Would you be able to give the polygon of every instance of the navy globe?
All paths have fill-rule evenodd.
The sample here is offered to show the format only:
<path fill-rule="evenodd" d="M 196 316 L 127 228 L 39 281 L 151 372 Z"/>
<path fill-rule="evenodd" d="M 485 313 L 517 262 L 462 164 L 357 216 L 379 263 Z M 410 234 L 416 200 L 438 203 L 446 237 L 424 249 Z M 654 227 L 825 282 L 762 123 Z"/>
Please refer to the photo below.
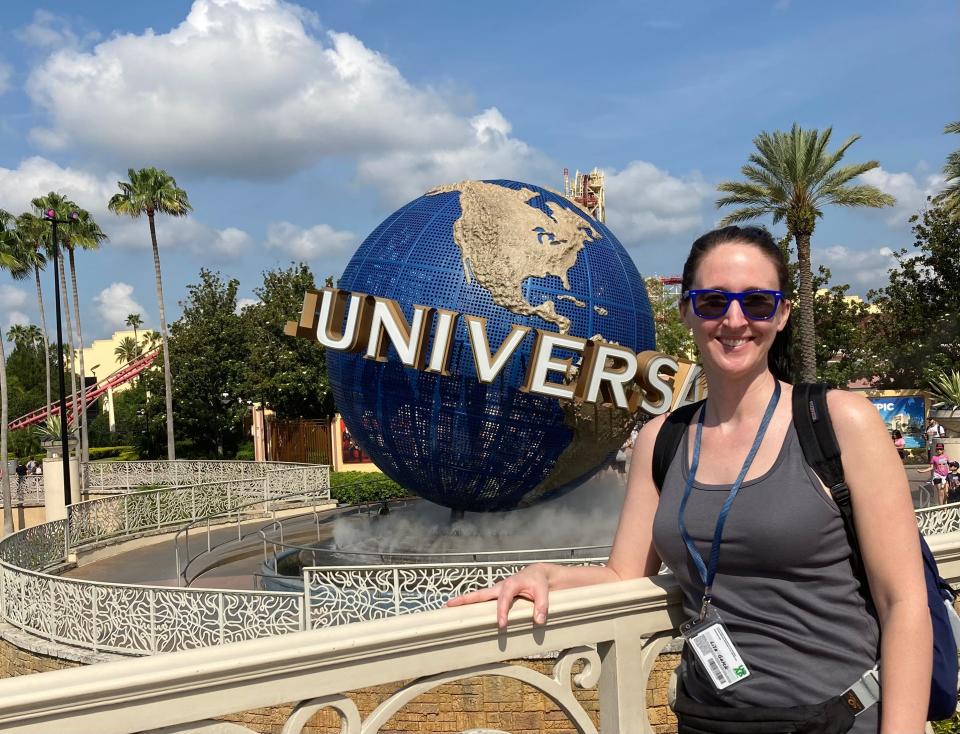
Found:
<path fill-rule="evenodd" d="M 654 322 L 643 279 L 624 248 L 606 227 L 557 194 L 530 184 L 500 180 L 443 187 L 416 199 L 387 218 L 361 244 L 337 285 L 340 289 L 393 299 L 410 320 L 414 303 L 484 318 L 491 352 L 495 352 L 514 324 L 586 338 L 597 337 L 640 351 L 655 348 Z M 492 384 L 479 383 L 466 326 L 462 318 L 456 323 L 446 376 L 403 367 L 391 347 L 387 362 L 375 361 L 357 353 L 327 351 L 329 377 L 337 407 L 354 439 L 385 474 L 412 492 L 428 500 L 461 511 L 499 511 L 527 505 L 579 485 L 606 462 L 632 428 L 634 417 L 614 407 L 554 399 L 522 390 L 536 334 L 529 333 Z M 572 250 L 570 232 L 581 238 Z"/>

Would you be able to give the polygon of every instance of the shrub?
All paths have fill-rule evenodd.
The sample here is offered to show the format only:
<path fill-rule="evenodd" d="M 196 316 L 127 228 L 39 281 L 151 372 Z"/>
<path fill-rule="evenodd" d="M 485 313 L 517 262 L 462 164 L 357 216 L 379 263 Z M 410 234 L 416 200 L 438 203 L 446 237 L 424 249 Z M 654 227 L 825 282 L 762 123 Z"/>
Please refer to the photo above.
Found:
<path fill-rule="evenodd" d="M 367 472 L 348 471 L 331 473 L 331 496 L 339 502 L 343 504 L 353 505 L 371 502 L 379 502 L 409 496 L 408 492 L 395 482 L 379 472 Z"/>
<path fill-rule="evenodd" d="M 252 441 L 248 441 L 240 446 L 236 452 L 235 459 L 241 461 L 253 461 L 255 457 L 254 449 Z"/>
<path fill-rule="evenodd" d="M 117 458 L 122 454 L 128 454 L 134 451 L 132 446 L 110 446 L 106 447 L 89 447 L 89 456 L 91 460 L 98 460 L 112 458 Z"/>

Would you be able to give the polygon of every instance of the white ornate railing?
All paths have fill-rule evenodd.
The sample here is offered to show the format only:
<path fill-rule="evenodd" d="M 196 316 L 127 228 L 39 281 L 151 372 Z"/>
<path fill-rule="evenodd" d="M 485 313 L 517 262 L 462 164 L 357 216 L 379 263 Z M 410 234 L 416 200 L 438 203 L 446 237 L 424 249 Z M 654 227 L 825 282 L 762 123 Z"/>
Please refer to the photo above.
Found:
<path fill-rule="evenodd" d="M 11 477 L 11 486 L 14 504 L 30 506 L 42 506 L 45 500 L 43 480 L 43 475 L 29 475 L 23 478 Z"/>
<path fill-rule="evenodd" d="M 575 561 L 530 558 L 521 562 L 504 563 L 397 564 L 393 565 L 305 567 L 303 573 L 306 629 L 315 629 L 438 609 L 451 597 L 489 586 L 517 572 L 525 566 L 537 562 L 549 562 L 575 566 L 602 565 L 607 558 L 580 559 Z"/>
<path fill-rule="evenodd" d="M 673 636 L 680 617 L 678 593 L 669 574 L 665 576 L 555 592 L 551 596 L 550 615 L 546 625 L 532 625 L 530 603 L 519 600 L 511 613 L 508 631 L 497 630 L 493 602 L 314 631 L 267 640 L 255 640 L 149 658 L 115 662 L 0 681 L 0 729 L 20 734 L 58 734 L 63 731 L 95 731 L 107 734 L 134 734 L 148 726 L 199 732 L 215 718 L 257 708 L 293 703 L 293 710 L 286 718 L 283 734 L 299 734 L 317 710 L 334 710 L 345 734 L 377 734 L 396 712 L 418 695 L 445 684 L 477 676 L 501 676 L 520 680 L 554 700 L 580 734 L 597 734 L 597 727 L 574 694 L 576 688 L 597 687 L 603 734 L 649 734 L 654 731 L 646 709 L 644 693 L 656 658 Z M 953 584 L 960 580 L 960 533 L 947 533 L 929 538 L 943 576 Z M 399 682 L 401 686 L 365 716 L 347 692 Z M 505 662 L 562 650 L 551 676 Z M 235 724 L 220 731 L 253 731 Z M 581 673 L 572 673 L 576 662 L 586 663 Z"/>
<path fill-rule="evenodd" d="M 22 630 L 51 640 L 90 649 L 135 654 L 145 654 L 217 644 L 222 640 L 249 639 L 303 629 L 301 594 L 169 588 L 94 582 L 57 576 L 52 571 L 65 562 L 77 548 L 179 526 L 200 518 L 237 512 L 254 500 L 265 510 L 278 501 L 304 497 L 329 499 L 329 468 L 312 465 L 289 465 L 257 477 L 123 494 L 70 505 L 67 519 L 27 528 L 0 541 L 0 617 Z"/>
<path fill-rule="evenodd" d="M 917 523 L 922 534 L 926 536 L 955 532 L 960 530 L 960 503 L 929 507 L 916 510 Z"/>
<path fill-rule="evenodd" d="M 87 492 L 100 493 L 119 490 L 127 491 L 140 486 L 180 486 L 204 484 L 212 482 L 231 480 L 258 479 L 266 475 L 297 467 L 311 467 L 330 470 L 326 467 L 312 465 L 271 462 L 194 460 L 177 460 L 171 461 L 95 462 L 83 464 L 84 485 Z"/>

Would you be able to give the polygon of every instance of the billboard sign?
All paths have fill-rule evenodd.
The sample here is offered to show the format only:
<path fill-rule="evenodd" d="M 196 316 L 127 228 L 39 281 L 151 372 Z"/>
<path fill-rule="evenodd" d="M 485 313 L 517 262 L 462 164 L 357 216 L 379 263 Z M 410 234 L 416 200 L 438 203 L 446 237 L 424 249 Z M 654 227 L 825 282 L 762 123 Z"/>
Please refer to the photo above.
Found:
<path fill-rule="evenodd" d="M 924 434 L 925 418 L 925 399 L 921 394 L 912 396 L 881 396 L 868 398 L 886 424 L 889 431 L 900 430 L 905 440 L 905 448 L 921 449 L 926 447 Z"/>

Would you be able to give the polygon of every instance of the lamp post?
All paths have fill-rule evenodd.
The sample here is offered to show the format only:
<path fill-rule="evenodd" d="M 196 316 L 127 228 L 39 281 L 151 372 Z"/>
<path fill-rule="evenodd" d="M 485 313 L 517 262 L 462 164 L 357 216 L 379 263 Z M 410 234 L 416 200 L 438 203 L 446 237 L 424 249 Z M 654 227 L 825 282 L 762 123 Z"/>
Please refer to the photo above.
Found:
<path fill-rule="evenodd" d="M 61 318 L 61 301 L 58 276 L 59 272 L 59 249 L 57 235 L 57 224 L 71 224 L 77 221 L 80 215 L 75 211 L 70 212 L 65 220 L 58 219 L 55 210 L 51 208 L 44 211 L 44 218 L 51 222 L 52 230 L 52 237 L 51 248 L 53 255 L 53 265 L 55 289 L 55 305 L 58 352 L 59 399 L 61 430 L 61 454 L 63 469 L 64 497 L 65 506 L 69 506 L 72 500 L 69 462 L 68 433 L 67 429 L 68 417 L 66 407 L 64 367 L 63 360 L 63 344 Z"/>

